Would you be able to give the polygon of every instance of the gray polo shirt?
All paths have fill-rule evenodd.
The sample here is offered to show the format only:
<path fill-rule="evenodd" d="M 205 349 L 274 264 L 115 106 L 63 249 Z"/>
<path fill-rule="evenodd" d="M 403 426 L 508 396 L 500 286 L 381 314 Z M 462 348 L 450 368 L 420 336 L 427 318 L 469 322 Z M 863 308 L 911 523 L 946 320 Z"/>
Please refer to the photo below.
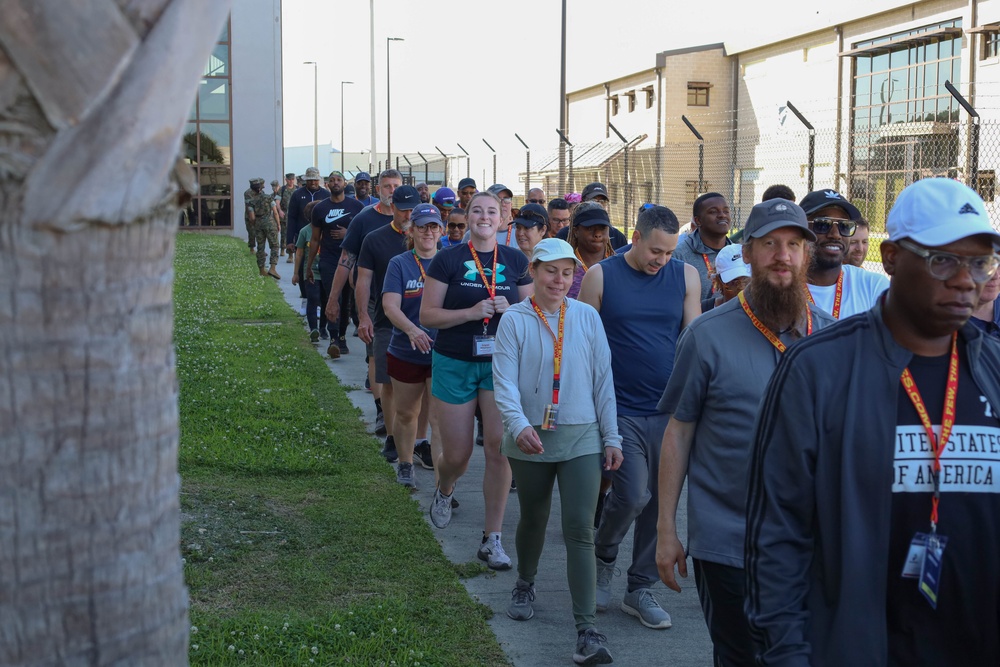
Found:
<path fill-rule="evenodd" d="M 695 558 L 742 569 L 745 533 L 748 461 L 754 424 L 764 391 L 782 355 L 753 324 L 742 308 L 738 299 L 732 300 L 696 318 L 682 333 L 678 341 L 673 371 L 658 406 L 659 410 L 683 422 L 697 422 L 688 465 L 688 553 Z M 836 322 L 828 314 L 811 305 L 814 332 Z M 788 334 L 779 337 L 787 346 L 794 342 Z"/>

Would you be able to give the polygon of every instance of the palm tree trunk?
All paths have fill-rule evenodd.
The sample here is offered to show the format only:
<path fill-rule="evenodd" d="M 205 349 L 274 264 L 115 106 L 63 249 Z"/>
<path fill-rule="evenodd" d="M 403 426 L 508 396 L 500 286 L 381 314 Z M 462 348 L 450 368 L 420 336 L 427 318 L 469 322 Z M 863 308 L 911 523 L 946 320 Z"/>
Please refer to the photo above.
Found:
<path fill-rule="evenodd" d="M 172 340 L 172 265 L 179 204 L 191 189 L 190 170 L 176 163 L 180 138 L 201 73 L 228 12 L 228 2 L 185 0 L 6 0 L 0 25 L 0 454 L 0 665 L 187 665 L 187 599 L 179 548 L 177 385 Z"/>

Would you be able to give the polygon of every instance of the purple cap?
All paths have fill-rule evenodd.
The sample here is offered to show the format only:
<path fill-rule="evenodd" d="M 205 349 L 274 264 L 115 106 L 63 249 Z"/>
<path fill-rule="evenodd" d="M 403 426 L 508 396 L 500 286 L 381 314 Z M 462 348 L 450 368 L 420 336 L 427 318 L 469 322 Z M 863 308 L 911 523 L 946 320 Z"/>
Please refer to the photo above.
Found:
<path fill-rule="evenodd" d="M 442 187 L 435 191 L 432 199 L 433 203 L 445 208 L 450 208 L 454 207 L 456 199 L 456 195 L 454 191 L 447 187 Z"/>

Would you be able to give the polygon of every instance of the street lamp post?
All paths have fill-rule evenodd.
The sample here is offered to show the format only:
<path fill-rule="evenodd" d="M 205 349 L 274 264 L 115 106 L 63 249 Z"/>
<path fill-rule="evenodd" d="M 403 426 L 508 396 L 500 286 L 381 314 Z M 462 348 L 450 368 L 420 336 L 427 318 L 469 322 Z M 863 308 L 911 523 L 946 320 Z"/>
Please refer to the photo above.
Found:
<path fill-rule="evenodd" d="M 341 168 L 340 172 L 344 172 L 345 168 L 344 163 L 344 153 L 345 149 L 344 136 L 344 85 L 352 85 L 353 81 L 341 81 Z"/>
<path fill-rule="evenodd" d="M 387 115 L 387 154 L 386 161 L 387 169 L 390 164 L 391 158 L 391 91 L 390 68 L 390 42 L 397 41 L 404 41 L 404 38 L 392 37 L 386 37 L 387 47 L 387 59 L 386 63 L 387 67 L 387 107 L 386 111 Z"/>
<path fill-rule="evenodd" d="M 318 63 L 314 61 L 307 61 L 302 64 L 312 65 L 314 69 L 314 134 L 313 157 L 313 166 L 319 168 L 318 161 Z"/>

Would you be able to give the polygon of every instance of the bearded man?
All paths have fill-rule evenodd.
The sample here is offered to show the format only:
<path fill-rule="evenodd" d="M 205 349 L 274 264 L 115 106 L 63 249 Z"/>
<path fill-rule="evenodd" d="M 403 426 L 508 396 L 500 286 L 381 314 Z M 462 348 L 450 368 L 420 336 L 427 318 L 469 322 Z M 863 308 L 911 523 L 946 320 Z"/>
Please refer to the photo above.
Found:
<path fill-rule="evenodd" d="M 696 584 L 716 656 L 715 665 L 754 665 L 754 649 L 743 607 L 745 583 L 743 564 L 747 487 L 747 459 L 760 399 L 786 347 L 836 320 L 807 301 L 806 276 L 815 239 L 802 208 L 787 199 L 773 199 L 754 206 L 746 224 L 742 258 L 751 266 L 750 285 L 736 297 L 696 319 L 679 337 L 673 370 L 658 408 L 671 416 L 664 435 L 659 470 L 659 510 L 656 559 L 660 577 L 669 588 L 680 591 L 673 569 L 687 577 L 685 551 L 676 531 L 676 512 L 684 477 L 688 477 L 688 552 L 693 557 Z"/>

